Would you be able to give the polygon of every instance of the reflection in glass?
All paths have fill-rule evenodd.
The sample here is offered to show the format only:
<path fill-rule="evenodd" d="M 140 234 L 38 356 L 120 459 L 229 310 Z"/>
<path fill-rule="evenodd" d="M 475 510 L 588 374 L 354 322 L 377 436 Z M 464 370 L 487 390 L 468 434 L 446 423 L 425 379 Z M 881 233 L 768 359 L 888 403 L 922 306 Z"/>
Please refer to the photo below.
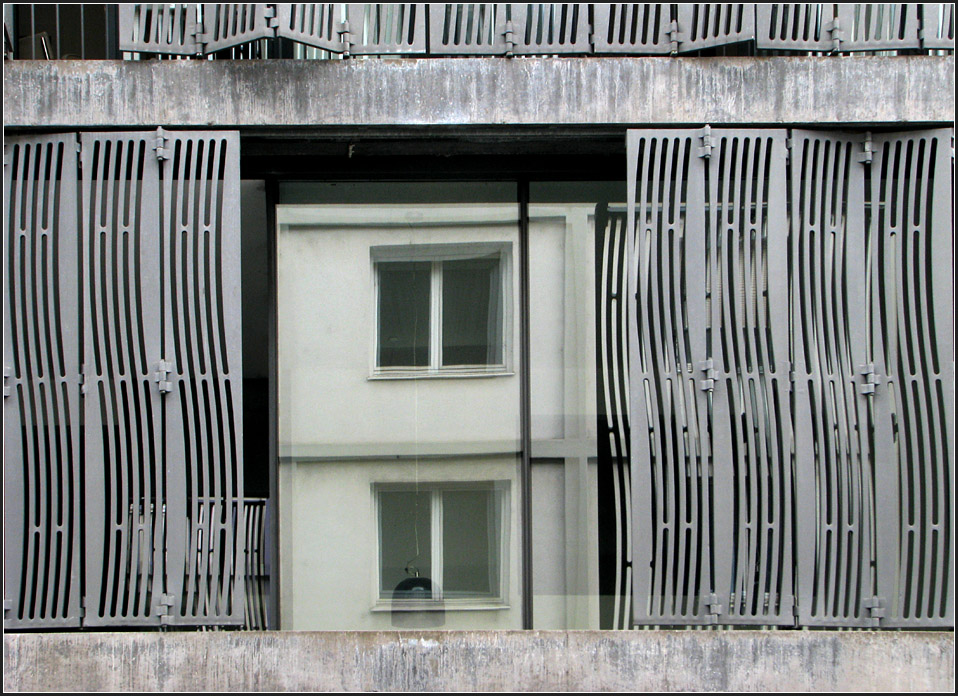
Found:
<path fill-rule="evenodd" d="M 444 366 L 457 365 L 496 365 L 502 363 L 502 346 L 501 342 L 502 320 L 500 266 L 499 257 L 445 261 L 442 265 L 442 362 Z"/>
<path fill-rule="evenodd" d="M 379 288 L 379 330 L 378 365 L 382 367 L 403 366 L 424 367 L 429 365 L 429 320 L 431 264 L 427 262 L 391 262 L 377 264 Z"/>

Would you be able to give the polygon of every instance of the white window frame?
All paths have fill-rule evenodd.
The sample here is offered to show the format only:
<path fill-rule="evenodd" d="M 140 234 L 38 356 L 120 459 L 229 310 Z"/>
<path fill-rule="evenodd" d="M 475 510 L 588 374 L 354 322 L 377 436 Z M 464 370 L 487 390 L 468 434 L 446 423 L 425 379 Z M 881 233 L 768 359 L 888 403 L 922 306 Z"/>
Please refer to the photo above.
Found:
<path fill-rule="evenodd" d="M 430 482 L 410 483 L 372 483 L 373 502 L 375 513 L 376 537 L 373 585 L 373 602 L 372 611 L 437 611 L 454 609 L 471 610 L 495 610 L 508 609 L 510 517 L 510 482 L 506 480 L 489 481 Z M 499 524 L 498 554 L 499 558 L 497 591 L 491 594 L 471 597 L 445 597 L 444 592 L 443 543 L 443 515 L 442 494 L 449 491 L 478 490 L 493 493 Z M 389 596 L 389 590 L 382 588 L 382 524 L 380 494 L 384 492 L 414 492 L 430 492 L 430 555 L 432 579 L 436 581 L 432 598 L 428 600 L 395 599 Z"/>
<path fill-rule="evenodd" d="M 370 248 L 373 283 L 374 320 L 370 366 L 370 379 L 406 379 L 413 378 L 501 376 L 514 374 L 513 362 L 513 302 L 512 241 L 409 245 L 374 246 Z M 488 257 L 498 255 L 501 288 L 500 293 L 502 307 L 501 346 L 502 362 L 498 364 L 442 366 L 442 262 Z M 430 317 L 429 342 L 429 365 L 424 367 L 396 366 L 398 367 L 379 366 L 380 289 L 379 264 L 391 262 L 431 262 L 429 307 Z"/>

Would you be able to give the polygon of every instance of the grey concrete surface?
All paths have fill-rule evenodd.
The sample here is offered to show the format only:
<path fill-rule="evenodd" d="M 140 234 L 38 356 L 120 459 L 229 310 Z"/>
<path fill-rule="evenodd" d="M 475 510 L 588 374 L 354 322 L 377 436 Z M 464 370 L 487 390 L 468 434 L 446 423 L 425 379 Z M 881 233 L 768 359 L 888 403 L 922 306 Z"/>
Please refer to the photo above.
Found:
<path fill-rule="evenodd" d="M 225 632 L 6 634 L 4 640 L 4 691 L 116 691 L 406 690 L 480 691 L 486 690 L 833 691 L 953 691 L 955 681 L 953 632 L 706 631 L 642 631 L 622 632 L 562 631 L 507 632 L 277 632 L 257 633 Z"/>
<path fill-rule="evenodd" d="M 455 126 L 617 124 L 831 124 L 860 125 L 941 123 L 954 121 L 954 56 L 694 58 L 498 58 L 319 61 L 4 61 L 4 123 L 6 127 L 90 127 L 133 128 L 155 126 L 232 127 L 371 126 Z"/>

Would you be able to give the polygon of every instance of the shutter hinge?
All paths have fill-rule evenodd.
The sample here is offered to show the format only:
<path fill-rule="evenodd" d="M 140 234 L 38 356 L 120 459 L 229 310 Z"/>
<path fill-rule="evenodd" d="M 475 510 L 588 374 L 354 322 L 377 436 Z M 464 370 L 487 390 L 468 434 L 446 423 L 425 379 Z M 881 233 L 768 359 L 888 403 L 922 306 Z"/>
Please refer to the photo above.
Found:
<path fill-rule="evenodd" d="M 868 617 L 871 621 L 873 626 L 879 626 L 881 619 L 885 617 L 886 601 L 884 597 L 877 596 L 874 596 L 863 599 L 863 607 L 868 610 Z"/>
<path fill-rule="evenodd" d="M 515 32 L 513 22 L 510 20 L 505 23 L 505 29 L 503 33 L 505 45 L 505 56 L 509 57 L 513 56 L 515 45 Z"/>
<path fill-rule="evenodd" d="M 170 594 L 160 594 L 157 605 L 157 614 L 160 618 L 160 624 L 172 624 L 173 616 L 172 610 L 175 603 L 174 595 Z"/>
<path fill-rule="evenodd" d="M 158 127 L 156 131 L 154 147 L 157 159 L 161 161 L 169 159 L 169 152 L 167 146 L 169 138 L 166 131 L 162 127 Z"/>
<path fill-rule="evenodd" d="M 722 604 L 718 595 L 713 593 L 705 596 L 705 604 L 708 610 L 707 615 L 710 623 L 718 623 L 719 618 L 723 611 Z"/>
<path fill-rule="evenodd" d="M 3 395 L 5 398 L 11 396 L 12 392 L 10 384 L 10 380 L 13 375 L 12 367 L 4 365 L 3 370 Z"/>
<path fill-rule="evenodd" d="M 874 150 L 871 132 L 866 132 L 864 141 L 862 142 L 863 152 L 857 156 L 857 161 L 864 164 L 871 164 L 873 160 L 873 156 Z"/>
<path fill-rule="evenodd" d="M 341 37 L 343 57 L 347 57 L 352 53 L 352 48 L 355 44 L 354 36 L 350 28 L 350 24 L 347 18 L 340 25 L 338 32 Z"/>
<path fill-rule="evenodd" d="M 794 370 L 789 370 L 788 374 L 789 382 L 788 389 L 792 392 L 794 391 L 795 387 L 796 376 Z"/>
<path fill-rule="evenodd" d="M 785 156 L 786 162 L 789 162 L 791 157 L 791 152 L 793 148 L 793 137 L 789 137 L 785 139 Z"/>
<path fill-rule="evenodd" d="M 704 373 L 705 377 L 699 380 L 699 388 L 704 391 L 710 391 L 714 390 L 714 385 L 717 378 L 717 371 L 713 367 L 713 359 L 709 359 L 696 364 L 696 368 Z"/>
<path fill-rule="evenodd" d="M 277 8 L 275 4 L 268 4 L 264 6 L 263 15 L 267 28 L 271 29 L 274 37 L 278 36 L 279 20 L 277 12 Z"/>
<path fill-rule="evenodd" d="M 875 374 L 874 363 L 870 363 L 859 366 L 858 371 L 862 378 L 862 382 L 859 386 L 859 393 L 866 395 L 875 393 L 877 385 L 879 381 Z"/>
<path fill-rule="evenodd" d="M 832 41 L 832 52 L 840 52 L 843 37 L 839 17 L 835 16 L 833 20 L 825 24 L 825 30 L 829 32 L 830 37 Z"/>
<path fill-rule="evenodd" d="M 169 379 L 169 374 L 173 369 L 172 363 L 162 360 L 157 363 L 157 367 L 154 378 L 157 383 L 159 392 L 163 394 L 172 392 L 172 383 Z"/>
<path fill-rule="evenodd" d="M 705 125 L 699 132 L 698 136 L 703 144 L 697 149 L 697 156 L 703 158 L 710 158 L 712 147 L 711 130 L 709 125 Z"/>
<path fill-rule="evenodd" d="M 79 390 L 81 395 L 85 395 L 87 392 L 87 385 L 85 377 L 85 373 L 81 372 L 78 377 L 78 382 Z"/>
<path fill-rule="evenodd" d="M 670 54 L 677 54 L 681 40 L 681 36 L 678 23 L 676 20 L 672 20 L 669 24 L 665 32 L 665 34 L 669 37 L 670 45 Z"/>

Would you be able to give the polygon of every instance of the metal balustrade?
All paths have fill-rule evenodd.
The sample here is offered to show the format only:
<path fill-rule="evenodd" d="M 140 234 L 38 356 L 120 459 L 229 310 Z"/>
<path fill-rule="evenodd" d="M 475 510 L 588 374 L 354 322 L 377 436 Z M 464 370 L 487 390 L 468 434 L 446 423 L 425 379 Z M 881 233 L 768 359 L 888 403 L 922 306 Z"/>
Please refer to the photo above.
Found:
<path fill-rule="evenodd" d="M 5 56 L 24 59 L 79 58 L 206 57 L 224 58 L 331 57 L 387 55 L 413 56 L 632 55 L 674 55 L 725 49 L 744 55 L 757 52 L 867 53 L 954 51 L 954 6 L 950 4 L 688 4 L 498 3 L 207 4 L 123 4 L 98 11 L 70 5 L 5 5 Z M 88 52 L 82 44 L 95 14 L 102 46 Z M 283 41 L 298 49 L 283 48 Z"/>

